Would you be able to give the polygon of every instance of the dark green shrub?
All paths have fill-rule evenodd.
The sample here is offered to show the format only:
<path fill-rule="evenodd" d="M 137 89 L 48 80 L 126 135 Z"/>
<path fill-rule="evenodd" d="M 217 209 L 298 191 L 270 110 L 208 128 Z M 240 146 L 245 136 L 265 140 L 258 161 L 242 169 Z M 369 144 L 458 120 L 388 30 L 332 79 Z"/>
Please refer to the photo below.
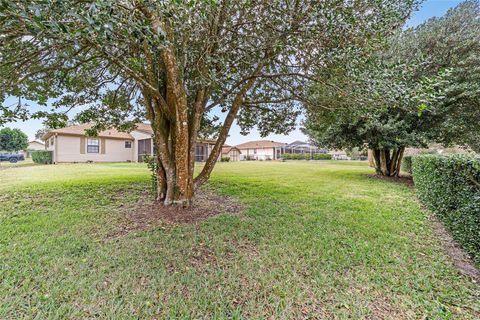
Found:
<path fill-rule="evenodd" d="M 436 214 L 453 236 L 472 257 L 476 263 L 480 263 L 480 158 L 462 155 L 441 156 L 437 155 L 422 155 L 413 157 L 412 162 L 413 177 L 418 196 L 423 203 Z"/>
<path fill-rule="evenodd" d="M 42 150 L 38 150 L 36 151 L 32 151 L 31 155 L 32 159 L 33 162 L 39 164 L 52 164 L 53 162 L 53 153 L 52 151 Z"/>
<path fill-rule="evenodd" d="M 403 171 L 412 174 L 412 156 L 404 156 L 402 160 L 401 169 Z"/>
<path fill-rule="evenodd" d="M 313 160 L 331 160 L 332 156 L 333 155 L 327 154 L 322 154 L 316 153 L 318 154 L 313 154 L 312 157 Z"/>
<path fill-rule="evenodd" d="M 306 153 L 286 153 L 282 155 L 282 159 L 285 160 L 331 160 L 332 156 L 330 154 L 326 154 L 312 153 L 314 154 Z"/>
<path fill-rule="evenodd" d="M 351 160 L 357 160 L 364 161 L 368 160 L 368 157 L 364 156 L 360 156 L 356 155 L 355 156 L 351 156 Z"/>
<path fill-rule="evenodd" d="M 230 161 L 230 157 L 226 156 L 228 157 L 221 157 L 221 162 L 229 162 Z"/>

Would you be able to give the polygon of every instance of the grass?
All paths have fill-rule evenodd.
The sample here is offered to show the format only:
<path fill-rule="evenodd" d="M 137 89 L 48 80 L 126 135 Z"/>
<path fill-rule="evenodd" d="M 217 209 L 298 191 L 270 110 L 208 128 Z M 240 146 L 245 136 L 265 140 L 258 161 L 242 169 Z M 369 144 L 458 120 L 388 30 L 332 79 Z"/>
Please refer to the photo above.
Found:
<path fill-rule="evenodd" d="M 309 162 L 294 161 L 290 162 L 259 162 L 219 163 L 209 184 L 220 193 L 234 196 L 246 205 L 246 210 L 240 215 L 220 215 L 194 225 L 179 225 L 163 222 L 150 230 L 134 232 L 122 237 L 109 236 L 122 225 L 126 212 L 149 186 L 149 173 L 142 164 L 79 164 L 9 168 L 0 172 L 0 319 L 106 318 L 111 319 L 213 318 L 218 319 L 368 318 L 395 319 L 411 318 L 448 319 L 474 319 L 480 317 L 480 288 L 456 271 L 433 234 L 426 213 L 420 209 L 409 187 L 366 177 L 371 170 L 363 162 Z"/>
<path fill-rule="evenodd" d="M 37 164 L 33 162 L 31 158 L 26 158 L 25 160 L 14 163 L 11 163 L 7 161 L 1 161 L 0 164 L 0 170 L 10 168 L 22 167 L 29 166 L 36 166 Z"/>

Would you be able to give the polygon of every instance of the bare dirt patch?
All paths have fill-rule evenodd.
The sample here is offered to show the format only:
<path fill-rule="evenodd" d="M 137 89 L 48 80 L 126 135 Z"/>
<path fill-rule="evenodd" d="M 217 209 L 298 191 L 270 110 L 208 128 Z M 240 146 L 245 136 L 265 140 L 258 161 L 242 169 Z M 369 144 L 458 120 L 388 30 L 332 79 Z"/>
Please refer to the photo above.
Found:
<path fill-rule="evenodd" d="M 146 230 L 162 223 L 187 224 L 192 224 L 220 214 L 238 214 L 243 211 L 244 206 L 232 197 L 219 195 L 210 190 L 202 189 L 196 193 L 193 204 L 190 208 L 183 208 L 175 206 L 165 206 L 160 202 L 152 200 L 152 195 L 148 192 L 143 192 L 140 197 L 140 200 L 133 206 L 129 208 L 125 208 L 125 216 L 121 227 L 109 236 L 112 237 L 121 236 L 137 230 Z"/>
<path fill-rule="evenodd" d="M 430 219 L 432 227 L 437 237 L 441 242 L 442 246 L 447 254 L 451 259 L 456 268 L 464 275 L 469 276 L 474 283 L 480 284 L 480 270 L 478 270 L 472 260 L 464 251 L 456 241 L 455 241 L 442 224 L 436 217 L 432 215 Z"/>
<path fill-rule="evenodd" d="M 401 184 L 405 185 L 409 187 L 414 187 L 414 184 L 412 176 L 408 175 L 404 175 L 397 177 L 388 177 L 376 174 L 366 174 L 367 177 L 374 179 L 381 180 L 389 182 Z"/>

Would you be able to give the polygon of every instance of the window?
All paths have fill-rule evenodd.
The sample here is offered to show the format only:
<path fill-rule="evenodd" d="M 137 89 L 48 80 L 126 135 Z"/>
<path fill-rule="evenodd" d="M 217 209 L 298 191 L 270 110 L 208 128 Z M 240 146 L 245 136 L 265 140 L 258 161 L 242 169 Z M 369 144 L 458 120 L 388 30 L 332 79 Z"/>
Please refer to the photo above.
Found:
<path fill-rule="evenodd" d="M 87 153 L 99 153 L 99 140 L 97 139 L 88 139 L 87 142 Z"/>
<path fill-rule="evenodd" d="M 125 148 L 131 148 L 132 146 L 132 142 L 130 141 L 125 141 Z"/>
<path fill-rule="evenodd" d="M 257 149 L 254 149 L 254 154 L 257 154 Z"/>
<path fill-rule="evenodd" d="M 53 147 L 54 143 L 54 138 L 51 138 L 50 141 L 50 145 L 52 145 Z"/>

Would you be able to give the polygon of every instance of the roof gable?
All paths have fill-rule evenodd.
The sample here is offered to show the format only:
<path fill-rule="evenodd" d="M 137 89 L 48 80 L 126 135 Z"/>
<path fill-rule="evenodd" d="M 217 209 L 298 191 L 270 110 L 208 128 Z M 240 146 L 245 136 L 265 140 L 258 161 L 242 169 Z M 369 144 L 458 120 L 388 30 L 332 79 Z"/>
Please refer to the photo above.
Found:
<path fill-rule="evenodd" d="M 270 140 L 258 140 L 256 141 L 251 141 L 235 146 L 239 149 L 256 148 L 265 148 L 282 147 L 288 145 L 285 143 L 277 142 Z"/>
<path fill-rule="evenodd" d="M 51 130 L 45 134 L 42 138 L 42 140 L 46 140 L 55 134 L 66 135 L 86 136 L 85 130 L 91 128 L 94 124 L 88 123 L 86 124 L 82 124 L 78 125 L 70 126 L 63 128 Z M 135 140 L 130 134 L 125 132 L 121 132 L 116 129 L 112 128 L 99 132 L 97 136 L 103 138 L 123 139 L 130 140 Z"/>

